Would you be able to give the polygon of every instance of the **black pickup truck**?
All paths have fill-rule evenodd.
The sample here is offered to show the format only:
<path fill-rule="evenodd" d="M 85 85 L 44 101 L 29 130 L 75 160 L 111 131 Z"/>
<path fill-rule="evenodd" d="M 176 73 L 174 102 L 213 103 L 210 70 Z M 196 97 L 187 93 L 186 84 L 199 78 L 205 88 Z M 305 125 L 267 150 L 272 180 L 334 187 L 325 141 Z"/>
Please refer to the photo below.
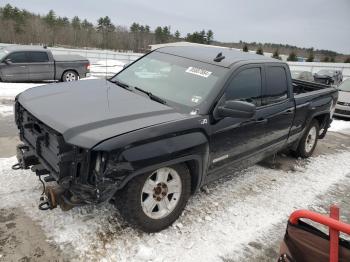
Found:
<path fill-rule="evenodd" d="M 46 197 L 39 207 L 43 209 L 51 209 L 59 205 L 64 210 L 80 205 L 108 201 L 114 202 L 126 220 L 147 232 L 154 232 L 164 229 L 176 220 L 183 210 L 190 195 L 207 183 L 258 162 L 282 150 L 289 148 L 299 157 L 311 157 L 319 138 L 323 138 L 331 122 L 338 95 L 337 89 L 325 85 L 297 80 L 292 81 L 288 65 L 278 60 L 258 55 L 231 50 L 211 47 L 166 47 L 151 52 L 129 65 L 111 79 L 64 83 L 33 88 L 17 95 L 15 106 L 15 119 L 23 144 L 18 146 L 17 155 L 19 163 L 12 168 L 31 168 L 39 177 L 52 184 L 46 187 Z"/>

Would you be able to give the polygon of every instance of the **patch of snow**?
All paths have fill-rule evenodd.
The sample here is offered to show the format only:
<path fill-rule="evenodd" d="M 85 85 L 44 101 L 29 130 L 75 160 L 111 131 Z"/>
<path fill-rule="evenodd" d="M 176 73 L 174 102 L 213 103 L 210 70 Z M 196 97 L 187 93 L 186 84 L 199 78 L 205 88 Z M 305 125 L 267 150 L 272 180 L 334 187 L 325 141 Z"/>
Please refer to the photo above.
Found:
<path fill-rule="evenodd" d="M 229 255 L 238 261 L 241 254 L 248 243 L 265 234 L 277 223 L 287 221 L 288 217 L 292 211 L 312 205 L 320 194 L 324 193 L 334 184 L 345 178 L 350 169 L 350 152 L 342 152 L 332 155 L 324 155 L 304 160 L 305 166 L 303 172 L 284 171 L 262 167 L 257 165 L 208 185 L 208 192 L 199 192 L 191 198 L 183 214 L 173 226 L 159 233 L 153 234 L 144 233 L 127 226 L 113 206 L 109 204 L 94 205 L 76 208 L 64 213 L 60 209 L 44 212 L 37 210 L 38 199 L 41 192 L 41 185 L 33 173 L 25 170 L 15 171 L 11 170 L 11 165 L 16 162 L 15 158 L 0 159 L 0 207 L 23 207 L 26 213 L 40 224 L 50 239 L 71 255 L 74 254 L 71 260 L 134 261 L 222 261 L 221 257 Z"/>
<path fill-rule="evenodd" d="M 331 127 L 327 130 L 335 132 L 344 131 L 349 131 L 350 133 L 350 120 L 345 120 L 333 119 L 333 122 L 331 123 Z"/>
<path fill-rule="evenodd" d="M 117 60 L 100 60 L 95 63 L 91 64 L 91 66 L 90 70 L 92 75 L 95 76 L 109 76 L 113 75 L 117 73 L 123 69 L 123 66 L 127 63 Z"/>
<path fill-rule="evenodd" d="M 13 106 L 0 104 L 0 116 L 7 117 L 5 116 L 13 115 L 14 111 L 13 113 Z"/>
<path fill-rule="evenodd" d="M 100 60 L 95 63 L 92 64 L 95 65 L 102 66 L 107 67 L 105 66 L 110 67 L 119 66 L 123 67 L 126 63 L 118 60 Z"/>
<path fill-rule="evenodd" d="M 15 96 L 20 93 L 30 88 L 42 85 L 44 85 L 42 82 L 41 84 L 35 83 L 14 83 L 0 82 L 0 99 L 5 99 L 14 100 Z"/>

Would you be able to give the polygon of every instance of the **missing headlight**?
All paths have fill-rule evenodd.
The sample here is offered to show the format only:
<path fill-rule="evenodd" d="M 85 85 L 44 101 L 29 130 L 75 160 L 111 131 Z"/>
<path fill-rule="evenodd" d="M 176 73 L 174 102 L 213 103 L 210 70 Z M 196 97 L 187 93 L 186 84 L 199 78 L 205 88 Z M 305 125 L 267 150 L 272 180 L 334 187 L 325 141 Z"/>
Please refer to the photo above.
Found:
<path fill-rule="evenodd" d="M 106 154 L 101 152 L 99 152 L 96 154 L 95 167 L 95 171 L 99 174 L 101 170 L 103 170 L 105 166 L 106 158 Z"/>

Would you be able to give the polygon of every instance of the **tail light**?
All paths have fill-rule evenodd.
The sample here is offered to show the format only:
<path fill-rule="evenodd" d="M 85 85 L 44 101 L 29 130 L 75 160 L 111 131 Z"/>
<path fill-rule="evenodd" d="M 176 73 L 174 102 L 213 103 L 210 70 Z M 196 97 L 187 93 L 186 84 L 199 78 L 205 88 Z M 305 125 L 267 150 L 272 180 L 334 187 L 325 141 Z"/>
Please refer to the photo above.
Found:
<path fill-rule="evenodd" d="M 86 65 L 86 69 L 89 71 L 90 71 L 90 63 Z"/>

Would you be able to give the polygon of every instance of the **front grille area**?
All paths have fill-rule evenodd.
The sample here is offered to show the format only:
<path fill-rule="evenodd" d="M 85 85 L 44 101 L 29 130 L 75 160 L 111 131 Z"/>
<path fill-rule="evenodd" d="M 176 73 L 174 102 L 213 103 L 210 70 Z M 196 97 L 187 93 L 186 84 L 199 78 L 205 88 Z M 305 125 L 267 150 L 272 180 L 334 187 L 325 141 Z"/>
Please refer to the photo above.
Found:
<path fill-rule="evenodd" d="M 72 179 L 82 180 L 81 174 L 88 172 L 88 159 L 89 155 L 85 149 L 79 148 L 65 143 L 63 136 L 59 133 L 46 125 L 36 118 L 31 114 L 16 101 L 15 112 L 16 123 L 20 132 L 20 138 L 30 149 L 36 155 L 40 162 L 58 182 L 60 180 L 64 177 L 69 177 Z"/>
<path fill-rule="evenodd" d="M 335 113 L 345 115 L 349 115 L 350 117 L 350 111 L 337 109 L 336 108 Z"/>

